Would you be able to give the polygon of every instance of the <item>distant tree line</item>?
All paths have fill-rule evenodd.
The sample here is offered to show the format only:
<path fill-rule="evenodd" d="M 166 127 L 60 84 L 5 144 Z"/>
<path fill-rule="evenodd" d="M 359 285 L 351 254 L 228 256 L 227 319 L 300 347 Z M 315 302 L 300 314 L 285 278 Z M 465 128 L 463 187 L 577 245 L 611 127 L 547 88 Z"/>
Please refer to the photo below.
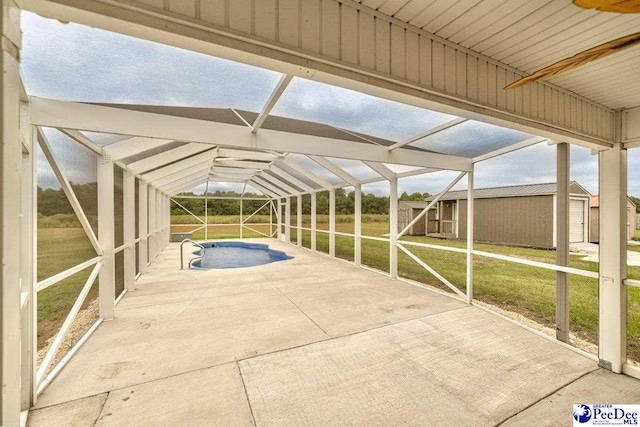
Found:
<path fill-rule="evenodd" d="M 73 214 L 73 210 L 62 189 L 42 188 L 38 186 L 38 213 L 44 216 L 49 216 L 57 214 Z M 75 194 L 86 215 L 90 216 L 97 215 L 97 182 L 82 184 L 71 184 Z M 389 214 L 389 197 L 366 193 L 362 193 L 362 214 Z M 237 215 L 239 212 L 240 200 L 210 200 L 208 204 L 208 215 Z M 355 192 L 347 192 L 343 189 L 336 189 L 336 214 L 354 214 Z M 179 203 L 197 215 L 205 215 L 204 199 L 177 199 Z M 317 193 L 317 214 L 329 214 L 329 191 L 322 191 Z M 263 205 L 265 201 L 257 200 L 243 200 L 243 210 L 246 216 L 252 213 Z M 398 199 L 405 201 L 421 201 L 429 197 L 429 193 L 420 193 L 416 192 L 411 194 L 404 192 Z M 232 191 L 217 191 L 208 193 L 208 197 L 240 197 L 239 193 Z M 311 197 L 306 194 L 303 198 L 303 213 L 310 213 L 311 207 Z M 171 203 L 171 215 L 183 215 L 187 213 L 176 204 Z M 116 209 L 121 208 L 121 188 L 116 194 L 115 201 Z M 244 198 L 253 198 L 264 197 L 263 195 L 245 193 Z M 296 211 L 296 204 L 294 199 L 291 208 L 294 214 Z M 194 196 L 194 193 L 188 192 L 180 194 Z M 268 207 L 263 209 L 268 213 Z"/>
<path fill-rule="evenodd" d="M 632 196 L 629 196 L 630 199 L 635 203 L 636 207 L 636 213 L 640 213 L 640 198 Z"/>

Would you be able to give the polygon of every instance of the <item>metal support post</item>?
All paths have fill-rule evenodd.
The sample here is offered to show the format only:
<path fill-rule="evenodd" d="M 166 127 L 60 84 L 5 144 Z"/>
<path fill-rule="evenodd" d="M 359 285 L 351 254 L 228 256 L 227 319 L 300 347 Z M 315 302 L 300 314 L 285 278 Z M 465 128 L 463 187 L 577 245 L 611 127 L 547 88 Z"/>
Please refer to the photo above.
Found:
<path fill-rule="evenodd" d="M 474 236 L 474 167 L 472 164 L 472 171 L 468 173 L 467 180 L 468 178 L 467 203 L 467 237 L 466 276 L 466 289 L 467 303 L 471 304 L 473 297 L 473 258 Z"/>
<path fill-rule="evenodd" d="M 627 183 L 627 151 L 621 148 L 619 143 L 612 148 L 599 153 L 600 229 L 599 257 L 600 261 L 599 272 L 599 352 L 600 366 L 617 373 L 622 372 L 622 366 L 626 361 L 626 334 L 627 290 L 623 282 L 626 277 L 627 263 L 626 233 L 627 221 L 626 217 Z"/>
<path fill-rule="evenodd" d="M 389 180 L 390 196 L 389 221 L 390 267 L 389 276 L 393 279 L 397 278 L 398 274 L 398 249 L 396 244 L 398 231 L 398 181 L 396 177 Z"/>
<path fill-rule="evenodd" d="M 135 213 L 135 175 L 125 170 L 123 173 L 123 225 L 124 243 L 126 246 L 124 250 L 124 283 L 125 289 L 134 290 L 135 276 L 136 275 L 135 268 Z"/>
<path fill-rule="evenodd" d="M 355 221 L 354 230 L 354 263 L 358 268 L 361 264 L 362 244 L 362 214 L 361 191 L 361 184 L 357 184 L 355 187 L 354 202 Z"/>
<path fill-rule="evenodd" d="M 570 145 L 566 143 L 559 143 L 557 146 L 557 182 L 556 205 L 556 243 L 557 265 L 563 266 L 567 266 L 569 261 L 569 241 L 570 217 Z M 569 343 L 570 339 L 569 310 L 569 275 L 565 272 L 556 272 L 556 338 L 561 341 Z"/>
<path fill-rule="evenodd" d="M 156 189 L 150 185 L 148 188 L 148 225 L 149 241 L 148 239 L 149 246 L 148 259 L 149 263 L 153 262 L 157 253 L 156 244 L 155 232 L 156 226 Z"/>
<path fill-rule="evenodd" d="M 138 244 L 138 264 L 140 273 L 143 274 L 147 272 L 148 256 L 148 241 L 149 243 L 148 234 L 148 184 L 140 179 L 139 183 L 138 200 L 139 213 L 138 211 L 139 231 L 139 236 L 140 240 Z"/>
<path fill-rule="evenodd" d="M 282 226 L 283 220 L 282 215 L 283 211 L 282 206 L 282 199 L 278 199 L 277 202 L 277 231 L 276 235 L 278 240 L 282 240 Z"/>
<path fill-rule="evenodd" d="M 316 230 L 317 228 L 317 193 L 312 191 L 311 196 L 311 223 L 310 227 L 311 231 L 311 250 L 315 252 L 317 248 Z"/>
<path fill-rule="evenodd" d="M 330 191 L 329 204 L 330 202 L 329 211 L 329 254 L 331 257 L 335 257 L 335 227 L 336 223 L 335 210 L 336 201 L 335 194 L 335 189 L 332 188 Z"/>
<path fill-rule="evenodd" d="M 103 255 L 103 264 L 99 274 L 99 309 L 100 317 L 106 320 L 113 319 L 114 315 L 115 295 L 115 264 L 114 245 L 115 241 L 114 228 L 114 165 L 111 159 L 105 154 L 98 162 L 97 180 L 98 188 L 98 238 Z"/>
<path fill-rule="evenodd" d="M 291 223 L 290 225 L 291 219 L 291 202 L 290 197 L 286 197 L 285 200 L 285 212 L 286 210 L 285 217 L 286 215 L 285 222 L 285 240 L 287 243 L 291 243 Z"/>
<path fill-rule="evenodd" d="M 296 211 L 297 227 L 297 245 L 301 247 L 302 245 L 302 197 L 301 195 L 297 195 L 297 207 Z"/>
<path fill-rule="evenodd" d="M 20 184 L 22 147 L 19 134 L 20 94 L 19 60 L 20 32 L 20 12 L 13 2 L 3 1 L 0 17 L 2 21 L 2 46 L 0 84 L 2 96 L 2 109 L 0 109 L 0 216 L 2 223 L 0 229 L 0 260 L 2 266 L 0 270 L 0 382 L 2 389 L 0 396 L 0 425 L 19 425 L 21 409 L 21 351 L 20 316 L 21 300 L 20 277 L 20 232 L 21 188 Z"/>

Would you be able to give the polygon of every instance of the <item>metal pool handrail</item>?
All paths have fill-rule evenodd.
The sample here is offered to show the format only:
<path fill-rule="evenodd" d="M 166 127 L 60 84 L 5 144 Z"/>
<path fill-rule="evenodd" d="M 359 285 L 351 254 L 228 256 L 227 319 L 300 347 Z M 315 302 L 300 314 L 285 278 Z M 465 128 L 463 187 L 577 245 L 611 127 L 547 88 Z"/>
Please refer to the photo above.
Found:
<path fill-rule="evenodd" d="M 194 245 L 199 247 L 201 252 L 200 256 L 193 259 L 189 261 L 189 267 L 191 267 L 191 262 L 203 257 L 204 256 L 205 248 L 201 244 L 197 243 L 190 239 L 185 239 L 181 242 L 180 247 L 180 270 L 184 269 L 183 254 L 183 245 L 188 242 L 193 244 Z"/>

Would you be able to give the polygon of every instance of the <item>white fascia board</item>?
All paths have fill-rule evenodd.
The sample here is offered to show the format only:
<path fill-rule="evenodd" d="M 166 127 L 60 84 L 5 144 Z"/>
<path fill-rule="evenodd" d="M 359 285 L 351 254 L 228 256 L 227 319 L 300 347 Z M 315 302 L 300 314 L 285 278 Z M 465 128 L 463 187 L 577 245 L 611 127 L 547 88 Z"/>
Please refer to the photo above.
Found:
<path fill-rule="evenodd" d="M 186 169 L 190 169 L 204 163 L 211 165 L 216 155 L 216 150 L 211 150 L 174 163 L 164 167 L 142 175 L 141 178 L 147 181 L 152 181 Z"/>
<path fill-rule="evenodd" d="M 152 149 L 173 143 L 175 141 L 165 139 L 150 137 L 142 137 L 134 136 L 134 137 L 106 146 L 103 149 L 114 161 L 139 154 Z"/>
<path fill-rule="evenodd" d="M 470 171 L 472 164 L 470 159 L 460 157 L 400 148 L 390 151 L 385 148 L 366 143 L 265 129 L 254 135 L 247 126 L 230 124 L 96 105 L 53 100 L 31 97 L 31 122 L 36 125 L 121 134 L 152 138 L 161 138 L 191 142 L 199 142 L 223 147 L 294 153 L 414 166 L 427 167 L 449 170 Z"/>
<path fill-rule="evenodd" d="M 172 149 L 166 151 L 129 164 L 127 166 L 130 171 L 136 174 L 141 174 L 161 167 L 174 162 L 178 159 L 183 159 L 207 150 L 211 150 L 211 146 L 196 143 L 192 143 L 184 146 Z"/>

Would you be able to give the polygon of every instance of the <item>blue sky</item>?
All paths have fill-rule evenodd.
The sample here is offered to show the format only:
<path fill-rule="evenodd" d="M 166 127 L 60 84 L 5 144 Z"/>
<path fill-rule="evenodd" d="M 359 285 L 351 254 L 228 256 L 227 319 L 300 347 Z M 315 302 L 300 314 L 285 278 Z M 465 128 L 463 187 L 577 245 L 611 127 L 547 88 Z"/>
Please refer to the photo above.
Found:
<path fill-rule="evenodd" d="M 73 24 L 64 24 L 23 12 L 23 29 L 22 74 L 29 94 L 44 97 L 77 101 L 154 104 L 228 108 L 259 111 L 265 103 L 279 78 L 279 73 L 104 31 Z M 454 118 L 445 114 L 421 109 L 312 81 L 294 79 L 271 114 L 325 123 L 397 141 L 408 138 Z M 476 187 L 483 187 L 555 181 L 555 147 L 543 143 L 501 157 L 477 164 L 475 177 Z M 84 182 L 95 180 L 95 173 L 90 171 L 87 154 L 80 148 L 72 148 L 60 138 L 50 134 L 55 151 L 66 154 L 60 160 L 71 181 Z M 598 192 L 597 175 L 597 158 L 586 148 L 572 147 L 572 177 L 594 194 Z M 400 191 L 437 193 L 457 174 L 450 172 L 439 172 L 418 177 L 402 179 L 399 184 Z M 629 194 L 640 196 L 640 148 L 629 153 Z M 40 186 L 56 187 L 56 181 L 41 159 Z M 389 189 L 386 183 L 367 185 L 363 190 L 385 195 Z M 358 168 L 352 170 L 357 177 Z"/>

